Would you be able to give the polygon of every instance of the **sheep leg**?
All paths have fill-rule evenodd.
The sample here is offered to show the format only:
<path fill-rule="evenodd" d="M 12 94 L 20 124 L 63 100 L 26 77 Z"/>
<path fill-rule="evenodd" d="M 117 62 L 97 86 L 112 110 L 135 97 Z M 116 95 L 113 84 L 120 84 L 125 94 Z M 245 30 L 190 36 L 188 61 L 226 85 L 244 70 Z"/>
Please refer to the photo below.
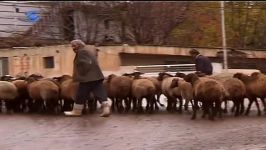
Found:
<path fill-rule="evenodd" d="M 41 100 L 35 100 L 34 105 L 34 111 L 38 112 L 36 113 L 40 113 L 44 112 L 43 101 Z"/>
<path fill-rule="evenodd" d="M 161 94 L 158 94 L 157 99 L 157 101 L 161 107 L 165 107 L 165 105 L 160 102 L 160 100 Z"/>
<path fill-rule="evenodd" d="M 159 110 L 159 107 L 157 103 L 157 99 L 154 104 L 156 110 Z"/>
<path fill-rule="evenodd" d="M 153 113 L 154 109 L 156 105 L 156 101 L 155 96 L 152 96 L 150 99 L 150 113 Z"/>
<path fill-rule="evenodd" d="M 261 112 L 259 104 L 257 99 L 255 99 L 255 103 L 257 107 L 258 113 L 258 114 L 256 115 L 261 116 Z"/>
<path fill-rule="evenodd" d="M 126 104 L 126 108 L 125 111 L 128 112 L 129 112 L 129 111 L 131 108 L 131 99 L 127 97 L 127 98 L 124 99 Z"/>
<path fill-rule="evenodd" d="M 212 102 L 209 102 L 208 105 L 207 112 L 209 116 L 209 120 L 215 121 L 214 120 L 215 112 L 215 108 Z M 210 108 L 212 112 L 211 114 L 210 112 Z"/>
<path fill-rule="evenodd" d="M 135 98 L 131 99 L 133 100 L 133 112 L 137 111 L 137 99 Z"/>
<path fill-rule="evenodd" d="M 28 99 L 28 103 L 29 113 L 31 113 L 35 111 L 34 108 L 35 110 L 35 102 L 34 104 L 33 99 L 29 98 L 31 99 Z"/>
<path fill-rule="evenodd" d="M 21 107 L 20 109 L 21 104 L 20 100 L 17 98 L 12 101 L 14 101 L 13 106 L 14 112 L 21 112 Z"/>
<path fill-rule="evenodd" d="M 252 104 L 254 100 L 253 98 L 249 98 L 249 103 L 247 109 L 245 113 L 246 117 L 248 115 Z"/>
<path fill-rule="evenodd" d="M 261 100 L 264 107 L 264 113 L 266 110 L 266 105 L 264 97 L 262 97 Z"/>
<path fill-rule="evenodd" d="M 226 113 L 227 115 L 228 111 L 228 101 L 226 100 L 224 100 L 224 113 Z"/>
<path fill-rule="evenodd" d="M 172 106 L 171 104 L 172 109 L 172 113 L 173 112 L 179 111 L 177 109 L 177 102 L 176 98 L 173 98 L 172 101 Z"/>
<path fill-rule="evenodd" d="M 193 102 L 191 100 L 192 107 L 195 106 L 198 110 L 200 108 L 197 100 L 196 103 L 194 99 Z"/>
<path fill-rule="evenodd" d="M 160 102 L 160 100 L 161 94 L 158 94 L 157 96 L 157 100 L 156 100 L 158 104 L 162 107 L 165 107 L 165 105 Z"/>
<path fill-rule="evenodd" d="M 179 111 L 178 109 L 179 113 L 182 113 L 183 101 L 182 97 L 178 97 L 180 103 L 179 106 Z"/>
<path fill-rule="evenodd" d="M 112 103 L 111 107 L 112 111 L 115 111 L 115 99 L 113 98 L 111 98 Z"/>
<path fill-rule="evenodd" d="M 194 104 L 192 108 L 193 108 L 193 114 L 191 118 L 192 120 L 196 119 L 197 111 L 198 107 L 197 109 L 198 101 L 199 100 L 194 99 Z"/>
<path fill-rule="evenodd" d="M 14 112 L 14 102 L 11 100 L 6 100 L 5 102 L 7 113 L 11 113 L 12 109 Z"/>
<path fill-rule="evenodd" d="M 55 113 L 58 114 L 61 112 L 62 112 L 62 99 L 58 99 L 60 100 L 55 100 L 55 107 L 54 105 L 55 109 Z"/>
<path fill-rule="evenodd" d="M 171 103 L 172 99 L 169 97 L 167 97 L 167 108 L 166 108 L 168 112 L 171 112 Z"/>
<path fill-rule="evenodd" d="M 22 105 L 22 112 L 28 112 L 29 111 L 28 104 L 27 105 L 28 100 L 29 99 L 25 98 L 21 101 Z"/>
<path fill-rule="evenodd" d="M 124 109 L 122 102 L 122 99 L 120 98 L 115 99 L 118 101 L 116 101 L 117 105 L 117 109 L 119 113 L 121 113 L 125 110 Z"/>
<path fill-rule="evenodd" d="M 114 98 L 117 112 L 120 112 L 119 107 L 119 99 L 118 98 Z"/>
<path fill-rule="evenodd" d="M 239 116 L 240 110 L 240 102 L 237 100 L 235 100 L 233 101 L 236 108 L 235 117 Z"/>
<path fill-rule="evenodd" d="M 47 100 L 46 103 L 46 111 L 44 112 L 51 113 L 52 113 L 52 104 L 51 100 Z"/>
<path fill-rule="evenodd" d="M 146 112 L 150 112 L 151 106 L 151 102 L 150 98 L 146 98 Z"/>
<path fill-rule="evenodd" d="M 156 96 L 155 101 L 155 109 L 158 110 L 159 110 L 159 105 L 158 107 L 157 101 L 160 105 L 159 97 L 161 96 L 158 94 L 154 95 Z"/>
<path fill-rule="evenodd" d="M 146 105 L 147 103 L 146 108 L 146 112 L 149 112 L 151 105 L 150 107 L 151 102 L 149 98 L 146 98 Z"/>
<path fill-rule="evenodd" d="M 61 97 L 59 100 L 59 106 L 61 110 L 62 113 L 63 107 L 63 99 Z"/>
<path fill-rule="evenodd" d="M 232 108 L 231 109 L 231 113 L 235 112 L 236 105 L 234 101 Z"/>
<path fill-rule="evenodd" d="M 143 111 L 142 102 L 142 98 L 138 98 L 137 100 L 138 106 L 138 113 L 142 113 Z"/>
<path fill-rule="evenodd" d="M 190 101 L 186 100 L 185 99 L 184 110 L 187 111 L 188 111 L 188 106 Z"/>
<path fill-rule="evenodd" d="M 207 103 L 202 103 L 202 110 L 203 108 L 202 118 L 205 118 L 206 114 L 208 114 L 207 110 L 208 108 Z"/>
<path fill-rule="evenodd" d="M 221 104 L 221 100 L 216 100 L 215 105 L 215 117 L 218 112 L 219 118 L 222 118 L 222 111 Z"/>
<path fill-rule="evenodd" d="M 245 109 L 244 102 L 244 98 L 242 98 L 240 102 L 241 107 L 240 114 L 243 114 Z"/>

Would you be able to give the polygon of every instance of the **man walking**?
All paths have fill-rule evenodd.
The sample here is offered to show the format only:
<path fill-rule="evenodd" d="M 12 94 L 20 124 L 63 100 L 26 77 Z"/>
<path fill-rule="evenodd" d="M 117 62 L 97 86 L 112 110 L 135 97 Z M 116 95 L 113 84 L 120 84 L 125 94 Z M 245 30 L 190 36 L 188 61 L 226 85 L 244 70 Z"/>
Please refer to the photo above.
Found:
<path fill-rule="evenodd" d="M 77 91 L 76 93 L 75 102 L 73 108 L 73 110 L 68 112 L 63 112 L 67 116 L 81 116 L 85 101 L 88 99 L 90 91 L 91 92 L 93 92 L 94 96 L 99 100 L 101 104 L 102 112 L 101 117 L 106 117 L 110 116 L 111 111 L 110 110 L 110 106 L 107 101 L 107 94 L 104 88 L 103 83 L 104 77 L 96 58 L 95 53 L 87 48 L 84 42 L 80 40 L 74 40 L 70 42 L 73 50 L 76 54 L 74 59 L 73 72 L 73 80 L 79 82 L 79 86 Z"/>

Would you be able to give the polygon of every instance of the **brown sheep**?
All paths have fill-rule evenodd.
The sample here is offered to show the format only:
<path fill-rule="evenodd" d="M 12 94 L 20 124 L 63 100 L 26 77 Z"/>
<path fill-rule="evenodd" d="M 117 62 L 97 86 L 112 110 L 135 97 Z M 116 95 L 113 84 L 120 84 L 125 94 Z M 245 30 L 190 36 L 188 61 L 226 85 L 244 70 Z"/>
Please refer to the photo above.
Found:
<path fill-rule="evenodd" d="M 180 72 L 176 72 L 175 77 L 178 77 L 183 78 L 187 75 L 185 74 Z"/>
<path fill-rule="evenodd" d="M 27 88 L 27 81 L 23 80 L 16 80 L 11 82 L 17 87 L 18 95 L 15 100 L 16 101 L 15 104 L 15 111 L 17 112 L 21 112 L 26 111 L 27 107 L 27 101 L 26 103 L 27 99 L 29 102 L 29 96 Z"/>
<path fill-rule="evenodd" d="M 31 76 L 27 78 L 28 84 L 28 89 L 29 95 L 34 101 L 31 106 L 31 111 L 44 111 L 46 108 L 48 112 L 50 112 L 54 111 L 58 112 L 58 107 L 57 107 L 59 103 L 58 101 L 59 99 L 60 89 L 57 84 L 56 85 L 53 81 L 44 79 L 37 79 L 32 76 Z"/>
<path fill-rule="evenodd" d="M 257 98 L 260 98 L 262 101 L 263 103 L 264 98 L 266 95 L 266 90 L 265 85 L 266 87 L 266 82 L 265 78 L 261 77 L 259 77 L 259 75 L 255 73 L 253 75 L 249 76 L 245 74 L 241 73 L 236 73 L 235 75 L 234 73 L 234 78 L 237 78 L 241 80 L 245 84 L 246 88 L 246 96 L 249 100 L 249 102 L 245 115 L 248 115 L 250 110 L 250 108 L 254 100 L 257 107 L 258 113 L 257 115 L 260 116 L 261 114 L 259 103 L 258 104 Z"/>
<path fill-rule="evenodd" d="M 159 110 L 158 104 L 162 107 L 164 107 L 164 103 L 163 105 L 160 101 L 160 97 L 162 93 L 161 86 L 161 81 L 158 80 L 158 77 L 145 77 L 141 76 L 142 79 L 150 79 L 148 80 L 152 81 L 156 88 L 156 98 L 155 109 L 158 110 Z M 128 76 L 132 78 L 134 78 L 134 77 L 131 72 L 131 74 L 130 74 L 126 73 L 122 75 L 124 76 Z M 140 73 L 138 78 L 140 78 L 140 75 L 145 73 Z M 136 71 L 135 73 L 137 73 Z"/>
<path fill-rule="evenodd" d="M 196 74 L 192 73 L 189 73 L 184 79 L 184 80 L 191 83 L 193 87 L 194 99 L 193 114 L 191 119 L 196 119 L 196 117 L 197 109 L 198 109 L 196 104 L 200 101 L 202 102 L 203 109 L 204 111 L 202 117 L 204 118 L 206 114 L 209 114 L 209 118 L 210 120 L 214 120 L 214 116 L 215 118 L 217 112 L 219 112 L 219 116 L 221 117 L 221 103 L 227 94 L 225 89 L 223 85 L 219 82 L 213 79 L 203 77 L 199 78 Z M 211 108 L 212 112 L 210 113 L 209 111 Z M 215 103 L 215 108 L 214 106 Z"/>
<path fill-rule="evenodd" d="M 27 82 L 24 80 L 18 80 L 15 78 L 9 75 L 5 75 L 1 77 L 1 81 L 7 81 L 11 82 L 17 87 L 18 95 L 14 100 L 13 102 L 13 106 L 14 108 L 13 107 L 14 112 L 21 112 L 25 110 L 26 110 L 26 99 L 28 99 L 27 88 Z"/>
<path fill-rule="evenodd" d="M 78 86 L 78 82 L 73 82 L 72 77 L 68 75 L 63 75 L 59 77 L 54 77 L 53 79 L 57 80 L 59 82 L 60 86 L 61 93 L 60 94 L 60 99 L 63 99 L 64 101 L 64 103 L 62 109 L 64 111 L 68 111 L 72 110 L 72 109 L 74 102 L 75 96 Z"/>
<path fill-rule="evenodd" d="M 241 115 L 244 111 L 244 101 L 246 90 L 246 88 L 242 81 L 238 80 L 240 79 L 233 78 L 234 73 L 221 73 L 219 74 L 213 74 L 215 75 L 206 76 L 206 77 L 217 80 L 218 81 L 222 83 L 223 83 L 224 86 L 229 95 L 228 96 L 228 97 L 224 99 L 225 109 L 224 107 L 224 112 L 227 113 L 227 102 L 228 100 L 232 100 L 234 104 L 231 111 L 233 112 L 235 107 L 237 108 L 237 111 L 235 112 L 235 116 L 238 116 L 240 112 Z M 238 109 L 242 108 L 241 109 L 241 110 Z"/>
<path fill-rule="evenodd" d="M 266 86 L 265 85 L 266 75 L 262 73 L 258 72 L 254 72 L 251 74 L 251 78 L 252 77 L 257 80 L 258 80 L 258 83 L 262 83 L 260 85 L 262 89 Z M 265 98 L 266 94 L 263 93 L 265 92 L 259 92 L 259 95 L 258 93 L 260 100 L 261 98 L 261 101 L 264 107 L 264 111 L 266 111 L 266 107 Z"/>
<path fill-rule="evenodd" d="M 222 82 L 225 88 L 228 93 L 228 95 L 225 100 L 225 101 L 230 100 L 232 100 L 234 104 L 233 108 L 236 107 L 235 116 L 239 116 L 238 115 L 243 113 L 244 111 L 244 100 L 246 93 L 246 87 L 242 81 L 236 78 L 230 78 Z"/>
<path fill-rule="evenodd" d="M 132 79 L 129 77 L 123 76 L 119 76 L 112 74 L 108 76 L 106 81 L 105 84 L 107 85 L 105 85 L 107 89 L 108 97 L 111 98 L 112 102 L 112 109 L 114 110 L 116 105 L 116 107 L 117 111 L 121 113 L 122 112 L 124 111 L 123 103 L 123 99 L 126 105 L 126 111 L 129 111 L 131 107 L 131 102 L 129 98 L 131 94 Z"/>
<path fill-rule="evenodd" d="M 132 93 L 131 91 L 133 98 L 133 104 L 136 103 L 137 103 L 137 111 L 139 112 L 143 112 L 142 103 L 142 99 L 145 98 L 146 98 L 147 102 L 146 109 L 146 111 L 152 113 L 154 109 L 156 101 L 155 96 L 156 92 L 156 88 L 154 84 L 151 80 L 144 78 L 143 78 L 139 75 L 144 74 L 139 72 L 136 72 L 129 74 L 135 77 L 132 83 Z M 134 105 L 132 106 L 134 107 Z M 132 108 L 134 109 L 136 108 Z"/>
<path fill-rule="evenodd" d="M 181 91 L 179 87 L 171 88 L 172 81 L 175 79 L 182 79 L 178 77 L 175 77 L 167 73 L 163 72 L 164 73 L 159 73 L 158 80 L 163 82 L 161 86 L 162 92 L 167 98 L 167 111 L 171 112 L 176 111 L 177 111 L 176 105 L 177 103 L 177 97 L 180 103 L 179 108 L 179 112 L 182 113 L 182 108 L 183 100 L 181 95 Z"/>
<path fill-rule="evenodd" d="M 176 87 L 180 88 L 182 98 L 186 99 L 185 100 L 185 110 L 188 110 L 188 104 L 190 101 L 193 106 L 193 101 L 192 103 L 193 97 L 193 88 L 191 84 L 187 82 L 184 79 L 180 78 L 182 79 L 178 78 L 174 78 L 176 79 L 173 79 L 171 84 L 170 87 L 170 88 L 174 88 Z"/>
<path fill-rule="evenodd" d="M 7 81 L 0 81 L 0 100 L 3 100 L 5 102 L 5 106 L 8 112 L 16 110 L 15 109 L 15 101 L 16 103 L 15 99 L 18 95 L 16 86 L 12 83 Z"/>
<path fill-rule="evenodd" d="M 144 78 L 148 79 L 152 81 L 156 88 L 156 101 L 157 103 L 155 103 L 155 109 L 158 110 L 159 108 L 157 104 L 158 103 L 161 107 L 164 107 L 164 103 L 163 105 L 160 101 L 160 97 L 162 93 L 161 86 L 162 82 L 158 80 L 158 77 L 141 77 Z"/>

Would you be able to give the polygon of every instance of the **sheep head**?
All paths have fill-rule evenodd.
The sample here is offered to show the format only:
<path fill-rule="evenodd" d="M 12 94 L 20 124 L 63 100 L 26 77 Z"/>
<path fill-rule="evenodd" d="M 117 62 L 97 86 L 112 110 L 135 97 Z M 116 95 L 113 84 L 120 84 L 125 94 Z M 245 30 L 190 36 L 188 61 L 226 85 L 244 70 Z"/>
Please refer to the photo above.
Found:
<path fill-rule="evenodd" d="M 187 75 L 186 74 L 179 72 L 178 71 L 175 75 L 175 77 L 179 77 L 183 78 Z"/>
<path fill-rule="evenodd" d="M 178 85 L 179 79 L 175 78 L 177 79 L 173 79 L 171 83 L 170 88 L 174 88 L 180 86 Z"/>
<path fill-rule="evenodd" d="M 34 82 L 39 80 L 33 77 L 28 77 L 27 79 L 26 77 L 26 81 L 29 83 L 30 83 Z"/>
<path fill-rule="evenodd" d="M 113 78 L 117 76 L 114 74 L 110 74 L 107 78 L 107 83 L 110 83 Z"/>
<path fill-rule="evenodd" d="M 1 77 L 1 81 L 13 81 L 17 78 L 15 78 L 10 75 L 5 75 Z"/>
<path fill-rule="evenodd" d="M 132 74 L 134 77 L 136 79 L 140 78 L 143 73 L 144 75 L 144 73 L 137 71 L 138 72 L 133 72 Z"/>
<path fill-rule="evenodd" d="M 156 78 L 160 81 L 161 81 L 166 78 L 168 77 L 172 77 L 174 76 L 165 72 L 161 72 L 158 74 L 158 78 Z"/>
<path fill-rule="evenodd" d="M 246 83 L 248 83 L 254 80 L 255 78 L 242 73 L 235 73 L 233 76 L 233 78 L 237 78 L 243 82 Z"/>
<path fill-rule="evenodd" d="M 191 74 L 186 75 L 184 78 L 185 81 L 191 83 L 192 85 L 199 79 L 198 75 L 194 73 L 189 73 Z"/>
<path fill-rule="evenodd" d="M 37 81 L 43 78 L 43 76 L 39 74 L 32 74 L 26 78 L 26 81 L 29 83 L 33 83 L 31 82 Z"/>
<path fill-rule="evenodd" d="M 256 79 L 261 75 L 263 75 L 259 72 L 253 72 L 251 75 L 252 78 Z"/>
<path fill-rule="evenodd" d="M 131 77 L 132 78 L 136 79 L 140 79 L 142 74 L 144 74 L 144 73 L 137 71 L 136 72 L 130 73 L 124 73 L 123 76 Z"/>
<path fill-rule="evenodd" d="M 69 79 L 73 79 L 72 78 L 70 75 L 64 75 L 57 77 L 53 77 L 52 79 L 60 83 L 60 84 Z"/>
<path fill-rule="evenodd" d="M 202 77 L 206 76 L 206 74 L 200 71 L 196 71 L 195 74 L 199 76 L 197 77 Z"/>

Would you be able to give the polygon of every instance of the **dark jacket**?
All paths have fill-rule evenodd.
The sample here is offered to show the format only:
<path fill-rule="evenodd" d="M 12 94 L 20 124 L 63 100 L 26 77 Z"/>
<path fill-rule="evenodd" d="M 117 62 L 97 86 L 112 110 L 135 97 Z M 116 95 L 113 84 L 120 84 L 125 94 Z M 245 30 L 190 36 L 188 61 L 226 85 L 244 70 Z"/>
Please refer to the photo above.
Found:
<path fill-rule="evenodd" d="M 73 80 L 79 82 L 87 82 L 92 81 L 103 80 L 104 78 L 104 76 L 100 68 L 96 57 L 94 53 L 85 47 L 78 50 L 74 59 L 73 72 Z"/>
<path fill-rule="evenodd" d="M 198 55 L 195 60 L 196 66 L 196 71 L 202 71 L 200 72 L 204 73 L 208 75 L 211 75 L 213 72 L 213 67 L 211 63 L 211 62 L 208 57 L 202 55 Z"/>

